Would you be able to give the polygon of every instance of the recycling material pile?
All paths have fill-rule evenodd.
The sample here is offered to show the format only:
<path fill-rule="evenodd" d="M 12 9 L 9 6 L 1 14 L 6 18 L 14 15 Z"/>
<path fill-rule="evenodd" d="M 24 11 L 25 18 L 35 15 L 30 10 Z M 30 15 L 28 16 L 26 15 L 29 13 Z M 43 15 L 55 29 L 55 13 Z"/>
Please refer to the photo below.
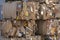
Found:
<path fill-rule="evenodd" d="M 21 37 L 26 38 L 28 38 L 25 40 L 45 40 L 46 39 L 51 40 L 49 39 L 54 40 L 59 40 L 60 36 L 59 33 L 60 35 L 60 30 L 59 32 L 60 28 L 59 30 L 60 26 L 60 5 L 59 7 L 60 3 L 59 5 L 59 0 L 42 0 L 38 1 L 37 2 L 35 1 L 30 1 L 24 2 L 26 1 L 20 1 L 8 2 L 3 4 L 3 22 L 1 35 L 8 38 L 16 38 L 14 37 L 19 38 L 23 38 Z M 36 38 L 36 39 L 33 38 L 37 37 Z"/>

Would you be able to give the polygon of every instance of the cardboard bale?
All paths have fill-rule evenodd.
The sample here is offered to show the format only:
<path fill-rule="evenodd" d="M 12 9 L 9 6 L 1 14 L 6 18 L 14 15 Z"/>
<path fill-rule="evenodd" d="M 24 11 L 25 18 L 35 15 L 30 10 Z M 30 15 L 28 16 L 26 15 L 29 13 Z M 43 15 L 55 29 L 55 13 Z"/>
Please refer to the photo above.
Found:
<path fill-rule="evenodd" d="M 15 4 L 17 3 L 4 3 L 3 6 L 3 17 L 6 18 L 12 18 L 10 17 L 15 18 L 16 18 L 16 5 Z"/>
<path fill-rule="evenodd" d="M 47 4 L 41 4 L 41 14 L 43 18 L 43 20 L 50 19 L 50 18 L 54 18 L 54 14 L 51 9 L 50 9 L 45 5 Z"/>
<path fill-rule="evenodd" d="M 38 11 L 37 7 L 38 8 L 39 7 L 38 2 L 26 2 L 28 3 L 23 2 L 23 10 L 21 14 L 20 13 L 21 19 L 36 19 L 36 15 L 35 17 L 36 14 L 36 11 Z M 37 4 L 37 5 L 36 6 L 36 4 Z"/>
<path fill-rule="evenodd" d="M 33 35 L 35 30 L 36 24 L 35 26 L 35 21 L 34 20 L 30 20 L 28 21 L 22 21 L 21 20 L 20 25 L 21 26 L 17 27 L 17 31 L 16 36 L 19 36 L 19 34 L 24 35 Z M 18 24 L 18 23 L 17 22 L 17 24 Z"/>
<path fill-rule="evenodd" d="M 55 35 L 54 37 L 55 37 L 54 39 L 56 38 L 56 35 L 57 35 L 57 39 L 56 40 L 59 40 L 60 39 L 60 19 L 57 20 L 56 18 L 54 21 L 50 20 L 50 25 L 47 32 L 49 31 L 50 32 L 50 35 Z M 54 26 L 54 27 L 53 26 Z M 50 31 L 49 31 L 50 30 Z"/>
<path fill-rule="evenodd" d="M 56 33 L 58 24 L 58 20 L 51 20 L 50 20 L 48 25 L 47 23 L 47 34 L 50 35 L 58 35 Z"/>
<path fill-rule="evenodd" d="M 8 2 L 3 4 L 3 18 L 10 18 L 17 19 L 15 18 L 20 19 L 37 19 L 36 16 L 36 14 L 39 16 L 38 10 L 39 8 L 39 2 L 27 2 L 26 4 L 24 1 L 22 5 L 22 2 L 18 1 L 14 2 Z M 22 6 L 23 4 L 23 8 Z M 38 20 L 39 18 L 38 16 Z"/>
<path fill-rule="evenodd" d="M 46 21 L 41 20 L 37 20 L 36 22 L 37 26 L 35 29 L 36 32 L 34 33 L 37 35 L 41 35 L 39 34 L 44 35 L 45 35 L 47 31 Z"/>
<path fill-rule="evenodd" d="M 6 21 L 8 22 L 4 22 L 2 26 L 2 35 L 7 36 L 8 34 L 8 33 L 12 27 L 12 25 L 11 21 Z"/>
<path fill-rule="evenodd" d="M 28 6 L 29 9 L 30 7 L 31 14 L 29 11 L 28 9 L 29 14 L 30 13 L 30 16 L 29 18 L 32 19 L 40 19 L 36 16 L 39 16 L 38 9 L 39 11 L 39 2 L 28 2 L 27 6 Z M 33 4 L 33 5 L 32 6 L 32 4 Z"/>
<path fill-rule="evenodd" d="M 17 31 L 20 32 L 21 32 L 26 35 L 30 35 L 34 34 L 35 28 L 36 27 L 35 22 L 34 20 L 30 20 L 28 21 L 21 21 L 20 25 L 21 26 L 17 27 Z M 17 33 L 17 35 L 18 35 L 18 34 Z"/>
<path fill-rule="evenodd" d="M 21 10 L 19 9 L 18 8 L 18 4 L 21 5 L 18 3 L 22 3 L 19 1 L 15 1 L 17 2 L 8 2 L 3 4 L 3 18 L 11 18 L 16 19 L 16 11 Z"/>
<path fill-rule="evenodd" d="M 28 23 L 28 27 L 26 27 L 26 34 L 28 35 L 32 35 L 36 33 L 34 33 L 35 29 L 36 25 L 35 26 L 35 21 L 34 20 L 30 20 Z"/>
<path fill-rule="evenodd" d="M 36 30 L 40 32 L 36 32 L 43 35 L 55 35 L 57 30 L 58 22 L 57 20 L 51 21 L 53 20 L 41 21 L 43 20 L 36 22 L 39 24 L 37 26 L 38 30 Z"/>

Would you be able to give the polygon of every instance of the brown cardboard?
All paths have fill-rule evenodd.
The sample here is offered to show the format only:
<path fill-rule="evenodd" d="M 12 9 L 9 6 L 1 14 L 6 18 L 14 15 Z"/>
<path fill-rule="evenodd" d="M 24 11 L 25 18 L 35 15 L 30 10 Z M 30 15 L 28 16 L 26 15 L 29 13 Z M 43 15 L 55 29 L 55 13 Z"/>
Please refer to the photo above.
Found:
<path fill-rule="evenodd" d="M 54 18 L 54 15 L 52 14 L 54 14 L 52 10 L 48 8 L 49 7 L 45 5 L 47 4 L 41 4 L 41 14 L 43 18 L 43 20 Z"/>
<path fill-rule="evenodd" d="M 12 23 L 9 21 L 5 22 L 4 22 L 2 26 L 3 28 L 2 30 L 4 33 L 7 32 L 7 34 L 12 27 Z"/>
<path fill-rule="evenodd" d="M 39 2 L 26 2 L 28 3 L 23 2 L 23 10 L 20 15 L 21 19 L 36 19 L 36 10 L 38 10 L 38 6 L 39 8 L 38 3 Z"/>
<path fill-rule="evenodd" d="M 16 19 L 16 14 L 17 8 L 17 4 L 21 2 L 20 1 L 16 1 L 14 2 L 8 2 L 3 4 L 3 18 L 10 18 L 13 17 L 11 18 Z"/>
<path fill-rule="evenodd" d="M 16 6 L 21 4 L 22 6 L 22 4 L 19 0 L 19 2 L 17 1 L 15 2 L 8 2 L 3 4 L 3 18 L 10 18 L 17 19 L 15 18 L 20 19 L 36 19 L 36 14 L 38 14 L 39 4 L 38 2 L 26 2 L 28 3 L 23 2 L 23 9 L 22 8 L 18 8 L 18 6 Z M 16 14 L 16 10 L 18 13 L 18 17 Z M 25 6 L 26 6 L 26 7 L 25 8 Z M 22 9 L 22 10 L 21 11 L 21 9 Z M 29 13 L 29 11 L 30 11 L 30 12 Z"/>
<path fill-rule="evenodd" d="M 16 3 L 14 2 L 10 3 L 4 3 L 3 6 L 3 17 L 6 18 L 12 18 L 10 17 L 15 18 L 16 18 Z"/>
<path fill-rule="evenodd" d="M 60 4 L 56 4 L 55 7 L 54 11 L 55 15 L 55 18 L 60 18 Z"/>
<path fill-rule="evenodd" d="M 40 20 L 36 22 L 37 26 L 35 29 L 36 33 L 38 33 L 39 36 L 40 34 L 43 35 L 45 35 L 47 31 L 47 26 L 46 21 L 44 21 Z"/>
<path fill-rule="evenodd" d="M 8 33 L 12 27 L 12 25 L 11 21 L 6 21 L 8 22 L 4 22 L 2 26 L 2 35 L 7 36 L 8 34 Z"/>
<path fill-rule="evenodd" d="M 29 22 L 28 20 L 28 26 L 25 28 L 27 29 L 26 32 L 29 32 L 25 34 L 30 35 L 34 35 L 35 27 L 36 27 L 35 22 L 34 20 L 30 20 Z"/>
<path fill-rule="evenodd" d="M 8 35 L 11 36 L 15 36 L 16 34 L 17 29 L 14 27 L 12 27 L 9 32 Z"/>

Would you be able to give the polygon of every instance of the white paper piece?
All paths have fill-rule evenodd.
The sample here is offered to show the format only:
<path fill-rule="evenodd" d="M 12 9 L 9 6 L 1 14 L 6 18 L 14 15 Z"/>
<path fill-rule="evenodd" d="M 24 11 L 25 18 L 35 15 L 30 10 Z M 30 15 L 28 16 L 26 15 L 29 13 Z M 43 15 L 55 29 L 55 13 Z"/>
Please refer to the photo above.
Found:
<path fill-rule="evenodd" d="M 49 2 L 50 1 L 46 0 L 46 4 L 49 4 Z"/>
<path fill-rule="evenodd" d="M 17 33 L 19 34 L 17 35 L 21 37 L 23 35 L 21 33 Z"/>
<path fill-rule="evenodd" d="M 41 15 L 43 15 L 43 11 L 41 11 Z"/>
<path fill-rule="evenodd" d="M 31 12 L 33 12 L 33 8 L 31 6 Z"/>
<path fill-rule="evenodd" d="M 32 38 L 30 39 L 32 40 Z"/>

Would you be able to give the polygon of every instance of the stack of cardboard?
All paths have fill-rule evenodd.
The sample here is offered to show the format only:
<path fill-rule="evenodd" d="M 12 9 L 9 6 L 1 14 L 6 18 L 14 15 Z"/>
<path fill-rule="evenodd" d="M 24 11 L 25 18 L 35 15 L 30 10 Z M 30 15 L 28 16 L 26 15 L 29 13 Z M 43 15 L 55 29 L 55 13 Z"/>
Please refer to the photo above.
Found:
<path fill-rule="evenodd" d="M 32 35 L 34 30 L 35 31 L 34 27 L 35 28 L 36 25 L 35 25 L 35 21 L 36 19 L 39 19 L 39 13 L 38 13 L 38 9 L 39 9 L 39 2 L 23 2 L 23 3 L 19 1 L 16 1 L 16 2 L 8 2 L 3 5 L 3 16 L 4 18 L 12 18 L 12 19 L 22 19 L 18 21 L 17 20 L 10 20 L 11 21 L 11 23 L 7 22 L 5 24 L 3 24 L 5 26 L 4 30 L 2 29 L 3 32 L 2 32 L 4 35 L 5 33 L 9 34 L 7 36 L 16 36 L 19 37 L 24 35 Z M 4 30 L 6 30 L 6 32 Z M 32 19 L 30 20 L 30 19 Z M 22 7 L 23 6 L 23 7 Z M 11 24 L 11 25 L 10 24 Z M 10 25 L 10 26 L 9 25 Z M 9 28 L 8 27 L 9 27 Z M 8 28 L 8 29 L 7 28 Z"/>
<path fill-rule="evenodd" d="M 16 37 L 14 36 L 19 37 L 21 37 L 25 35 L 30 35 L 30 36 L 34 34 L 33 30 L 34 32 L 35 30 L 35 26 L 36 28 L 35 21 L 34 20 L 26 21 L 14 21 L 12 22 L 8 20 L 8 21 L 3 23 L 2 30 L 2 35 L 3 35 L 7 37 L 11 36 L 12 37 Z M 12 25 L 12 23 L 13 23 L 13 24 Z M 20 24 L 20 25 L 19 26 L 19 24 Z"/>
<path fill-rule="evenodd" d="M 31 36 L 36 34 L 41 34 L 42 36 L 45 36 L 45 35 L 52 36 L 53 39 L 52 40 L 56 40 L 54 38 L 56 36 L 56 32 L 58 32 L 57 34 L 59 35 L 59 37 L 58 38 L 60 38 L 60 35 L 59 35 L 60 34 L 59 32 L 60 32 L 60 31 L 57 31 L 60 30 L 60 25 L 59 25 L 59 21 L 57 20 L 55 18 L 60 18 L 60 15 L 59 14 L 60 14 L 60 9 L 59 10 L 60 6 L 59 6 L 60 4 L 56 4 L 58 2 L 58 0 L 44 0 L 42 2 L 40 5 L 39 2 L 34 2 L 32 1 L 32 2 L 21 2 L 19 1 L 20 2 L 16 1 L 16 2 L 8 2 L 8 3 L 6 3 L 3 5 L 3 16 L 4 18 L 11 18 L 15 20 L 11 20 L 10 21 L 9 20 L 3 23 L 3 26 L 2 26 L 3 28 L 2 28 L 2 35 L 6 36 L 7 38 L 8 36 L 12 36 L 12 37 L 26 37 L 26 39 L 25 38 L 22 38 L 21 40 L 41 40 L 41 37 L 40 36 Z M 39 20 L 40 19 L 40 16 L 42 20 Z M 15 39 L 11 39 L 11 40 L 15 40 Z M 57 26 L 59 27 L 57 28 Z M 44 1 L 46 1 L 44 2 Z M 52 19 L 52 18 L 54 18 Z M 18 19 L 20 19 L 18 20 Z M 37 20 L 37 19 L 39 19 Z M 47 20 L 47 19 L 49 19 Z M 59 25 L 59 26 L 58 25 Z"/>
<path fill-rule="evenodd" d="M 17 19 L 15 18 L 20 19 L 36 19 L 36 15 L 39 16 L 38 9 L 39 9 L 39 2 L 26 2 L 28 3 L 24 2 L 22 3 L 21 1 L 17 1 L 15 2 L 8 2 L 3 4 L 3 18 L 10 18 Z M 39 17 L 38 17 L 37 18 L 39 19 Z"/>

